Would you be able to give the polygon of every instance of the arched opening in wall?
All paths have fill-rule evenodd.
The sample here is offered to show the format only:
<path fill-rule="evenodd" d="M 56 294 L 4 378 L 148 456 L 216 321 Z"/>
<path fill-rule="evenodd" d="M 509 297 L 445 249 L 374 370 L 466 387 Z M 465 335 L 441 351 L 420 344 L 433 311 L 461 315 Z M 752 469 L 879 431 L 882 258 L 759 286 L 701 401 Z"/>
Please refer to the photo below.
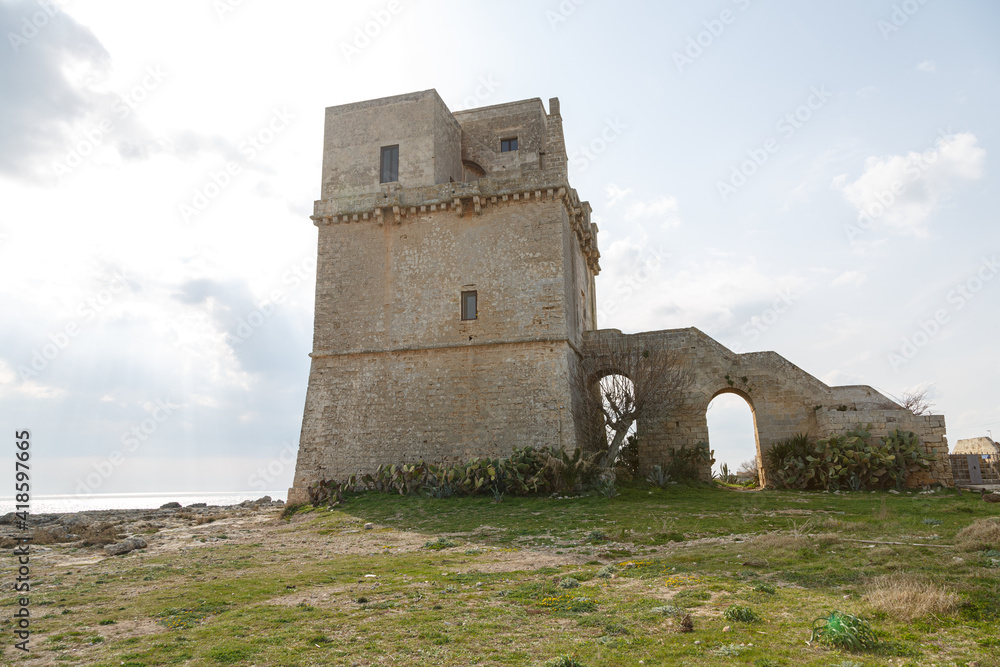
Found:
<path fill-rule="evenodd" d="M 625 467 L 634 475 L 638 475 L 638 444 L 637 440 L 638 426 L 634 384 L 627 376 L 619 374 L 608 374 L 599 379 L 599 385 L 604 432 L 609 454 L 609 463 Z"/>
<path fill-rule="evenodd" d="M 709 404 L 706 414 L 709 434 L 709 446 L 714 452 L 715 462 L 712 473 L 730 483 L 743 483 L 757 478 L 759 447 L 754 414 L 752 404 L 742 393 L 735 391 L 722 391 L 717 394 Z"/>
<path fill-rule="evenodd" d="M 470 160 L 463 160 L 463 182 L 469 182 L 477 180 L 485 176 L 486 174 L 485 170 L 478 164 Z"/>

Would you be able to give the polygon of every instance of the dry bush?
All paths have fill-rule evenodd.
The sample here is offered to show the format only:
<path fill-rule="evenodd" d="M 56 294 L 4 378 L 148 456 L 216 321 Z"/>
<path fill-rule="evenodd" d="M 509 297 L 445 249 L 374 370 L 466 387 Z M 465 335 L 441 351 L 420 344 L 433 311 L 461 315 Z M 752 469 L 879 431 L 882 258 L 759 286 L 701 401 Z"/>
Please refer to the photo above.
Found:
<path fill-rule="evenodd" d="M 103 523 L 99 524 L 94 524 L 81 528 L 78 534 L 83 546 L 102 546 L 118 542 L 121 537 L 121 533 L 119 528 L 113 524 L 109 523 Z"/>
<path fill-rule="evenodd" d="M 791 535 L 779 533 L 769 533 L 756 537 L 750 542 L 751 547 L 758 552 L 767 553 L 772 553 L 780 551 L 796 551 L 803 548 L 808 548 L 812 546 L 812 541 L 808 538 L 803 536 L 799 537 Z"/>
<path fill-rule="evenodd" d="M 909 573 L 902 572 L 895 574 L 882 576 L 874 578 L 868 583 L 865 598 L 875 609 L 901 620 L 907 621 L 933 614 L 950 614 L 955 612 L 960 604 L 958 595 L 948 591 L 932 582 L 928 577 Z"/>
<path fill-rule="evenodd" d="M 1000 549 L 1000 517 L 993 517 L 978 520 L 961 530 L 956 536 L 956 542 L 962 547 L 970 551 L 976 551 L 994 549 Z"/>
<path fill-rule="evenodd" d="M 32 543 L 39 545 L 44 545 L 62 543 L 71 541 L 68 531 L 64 528 L 58 526 L 54 528 L 38 528 L 32 534 L 33 538 Z"/>
<path fill-rule="evenodd" d="M 825 547 L 839 544 L 842 540 L 840 535 L 835 533 L 820 533 L 812 536 L 817 546 Z"/>

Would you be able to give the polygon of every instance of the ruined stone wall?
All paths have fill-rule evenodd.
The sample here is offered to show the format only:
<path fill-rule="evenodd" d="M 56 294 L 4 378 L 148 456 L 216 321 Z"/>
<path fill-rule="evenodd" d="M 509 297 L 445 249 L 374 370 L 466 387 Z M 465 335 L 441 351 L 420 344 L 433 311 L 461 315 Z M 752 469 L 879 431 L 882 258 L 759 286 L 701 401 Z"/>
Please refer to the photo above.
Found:
<path fill-rule="evenodd" d="M 935 461 L 930 471 L 910 476 L 907 483 L 911 486 L 940 483 L 951 487 L 952 480 L 947 458 L 944 417 L 939 415 L 918 417 L 875 390 L 867 386 L 830 387 L 774 352 L 734 353 L 696 328 L 633 334 L 643 347 L 672 349 L 692 371 L 692 382 L 679 408 L 670 411 L 654 409 L 637 424 L 640 462 L 646 469 L 666 462 L 675 449 L 710 441 L 706 413 L 709 403 L 721 393 L 733 393 L 745 398 L 753 413 L 759 463 L 772 444 L 800 432 L 819 439 L 871 423 L 873 436 L 883 436 L 896 429 L 915 432 Z M 588 342 L 603 337 L 622 337 L 618 330 L 599 330 L 585 334 L 584 353 L 589 350 Z M 767 482 L 767 470 L 761 470 L 762 478 Z"/>
<path fill-rule="evenodd" d="M 988 437 L 976 437 L 978 438 L 962 439 L 957 441 L 954 448 L 953 453 L 958 454 L 977 454 L 1000 461 L 1000 445 Z"/>

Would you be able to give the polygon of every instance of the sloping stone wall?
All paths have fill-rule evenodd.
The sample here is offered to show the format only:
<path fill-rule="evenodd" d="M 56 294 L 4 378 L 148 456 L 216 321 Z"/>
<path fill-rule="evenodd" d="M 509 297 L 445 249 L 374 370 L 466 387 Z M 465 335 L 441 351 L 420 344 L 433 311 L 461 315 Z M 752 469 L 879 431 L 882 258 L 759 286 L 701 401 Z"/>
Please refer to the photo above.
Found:
<path fill-rule="evenodd" d="M 640 447 L 640 462 L 647 469 L 669 459 L 671 452 L 683 446 L 693 447 L 700 442 L 710 442 L 706 414 L 709 403 L 721 393 L 735 393 L 747 401 L 753 413 L 759 463 L 772 443 L 802 432 L 818 439 L 870 424 L 873 436 L 884 436 L 896 429 L 915 432 L 936 462 L 930 471 L 910 476 L 906 483 L 911 486 L 939 483 L 952 486 L 943 415 L 916 416 L 869 386 L 830 387 L 774 352 L 734 353 L 696 328 L 631 334 L 645 348 L 665 348 L 674 350 L 693 371 L 693 382 L 684 397 L 682 408 L 672 411 L 654 410 L 637 424 Z M 585 333 L 584 352 L 600 348 L 596 343 L 601 337 L 626 337 L 618 330 L 606 329 Z M 763 481 L 767 482 L 767 470 L 761 470 Z"/>

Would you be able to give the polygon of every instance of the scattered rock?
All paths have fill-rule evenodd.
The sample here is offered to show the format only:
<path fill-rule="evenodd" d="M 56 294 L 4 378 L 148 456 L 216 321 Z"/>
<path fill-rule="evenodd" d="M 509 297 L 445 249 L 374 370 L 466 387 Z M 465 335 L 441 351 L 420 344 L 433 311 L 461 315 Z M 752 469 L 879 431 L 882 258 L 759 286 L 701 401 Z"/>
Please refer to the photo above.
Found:
<path fill-rule="evenodd" d="M 266 495 L 254 502 L 259 503 L 268 503 L 272 502 L 272 498 L 268 495 Z"/>
<path fill-rule="evenodd" d="M 145 540 L 140 537 L 133 537 L 125 540 L 119 543 L 105 546 L 105 553 L 112 556 L 121 555 L 126 554 L 136 549 L 142 549 L 148 546 Z"/>
<path fill-rule="evenodd" d="M 727 626 L 729 625 L 725 626 L 724 627 L 722 631 L 725 633 L 727 633 L 731 631 L 731 626 Z"/>
<path fill-rule="evenodd" d="M 367 523 L 364 525 L 364 529 L 367 530 L 372 530 L 374 527 L 372 523 Z"/>
<path fill-rule="evenodd" d="M 207 503 L 202 502 L 200 503 L 194 503 L 187 506 L 187 508 L 205 508 L 207 507 Z"/>
<path fill-rule="evenodd" d="M 81 513 L 63 515 L 57 522 L 64 526 L 69 527 L 86 527 L 94 523 L 93 518 Z"/>
<path fill-rule="evenodd" d="M 169 502 L 161 505 L 159 509 L 179 509 L 183 506 L 178 502 Z"/>
<path fill-rule="evenodd" d="M 16 515 L 14 512 L 10 512 L 1 517 L 0 518 L 0 525 L 12 525 L 16 520 Z"/>

